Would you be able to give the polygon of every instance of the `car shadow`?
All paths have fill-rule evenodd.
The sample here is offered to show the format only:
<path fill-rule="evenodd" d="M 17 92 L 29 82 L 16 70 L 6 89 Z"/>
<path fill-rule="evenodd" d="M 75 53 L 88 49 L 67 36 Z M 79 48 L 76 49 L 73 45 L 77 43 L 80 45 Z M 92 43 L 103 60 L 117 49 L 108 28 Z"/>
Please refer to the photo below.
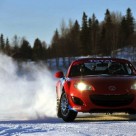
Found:
<path fill-rule="evenodd" d="M 79 123 L 80 122 L 97 122 L 100 121 L 98 122 L 103 121 L 113 121 L 111 122 L 115 121 L 113 122 L 120 121 L 136 121 L 136 114 L 132 115 L 127 114 L 123 114 L 117 113 L 119 114 L 92 114 L 85 116 L 78 116 L 75 121 L 75 122 Z"/>
<path fill-rule="evenodd" d="M 87 115 L 77 116 L 77 117 L 74 122 L 75 123 L 90 122 L 106 122 L 113 121 L 111 122 L 124 121 L 136 121 L 136 113 L 135 115 L 123 114 L 91 114 Z M 62 123 L 67 123 L 64 121 L 60 118 L 54 117 L 45 117 L 47 118 L 38 119 L 18 120 L 2 120 L 1 119 L 0 124 L 35 124 L 40 123 L 38 124 L 44 123 L 57 124 Z M 68 123 L 72 123 L 71 122 L 67 122 Z"/>

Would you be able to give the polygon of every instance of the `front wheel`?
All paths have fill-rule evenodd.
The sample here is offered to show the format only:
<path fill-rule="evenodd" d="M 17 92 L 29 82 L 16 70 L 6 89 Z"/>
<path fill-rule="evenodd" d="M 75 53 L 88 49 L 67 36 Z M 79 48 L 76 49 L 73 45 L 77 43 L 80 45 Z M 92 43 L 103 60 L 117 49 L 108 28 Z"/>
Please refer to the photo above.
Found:
<path fill-rule="evenodd" d="M 66 93 L 64 92 L 61 97 L 60 102 L 60 109 L 61 117 L 64 121 L 69 122 L 75 121 L 73 120 L 76 118 L 77 114 L 78 113 L 74 111 L 69 108 L 69 106 L 67 98 Z"/>

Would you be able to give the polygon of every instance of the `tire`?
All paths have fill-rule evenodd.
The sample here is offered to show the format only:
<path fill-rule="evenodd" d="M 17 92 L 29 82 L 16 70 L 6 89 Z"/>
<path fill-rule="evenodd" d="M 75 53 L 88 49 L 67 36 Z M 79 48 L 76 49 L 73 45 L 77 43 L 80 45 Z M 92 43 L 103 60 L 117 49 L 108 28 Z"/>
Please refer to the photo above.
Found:
<path fill-rule="evenodd" d="M 70 122 L 74 121 L 77 115 L 77 112 L 70 109 L 69 106 L 67 98 L 65 91 L 64 94 L 63 92 L 60 100 L 60 105 L 58 109 L 58 112 L 61 118 L 66 122 Z"/>
<path fill-rule="evenodd" d="M 61 99 L 57 98 L 57 108 L 56 106 L 57 112 L 57 117 L 60 118 L 61 118 L 61 114 L 60 105 L 60 100 Z"/>

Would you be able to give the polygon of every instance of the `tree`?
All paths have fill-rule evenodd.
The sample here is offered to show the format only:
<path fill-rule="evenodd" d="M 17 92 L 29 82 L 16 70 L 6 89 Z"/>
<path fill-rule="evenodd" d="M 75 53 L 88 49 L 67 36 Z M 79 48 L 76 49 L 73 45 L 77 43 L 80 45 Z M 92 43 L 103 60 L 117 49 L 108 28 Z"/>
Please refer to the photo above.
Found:
<path fill-rule="evenodd" d="M 4 38 L 3 34 L 1 34 L 0 39 L 0 50 L 4 52 L 5 44 Z"/>
<path fill-rule="evenodd" d="M 20 44 L 20 38 L 16 35 L 15 35 L 12 40 L 12 45 L 13 47 L 12 52 L 12 56 L 16 58 L 16 54 L 20 53 L 19 52 Z M 17 54 L 17 56 L 18 56 L 18 55 Z"/>
<path fill-rule="evenodd" d="M 59 33 L 57 29 L 56 30 L 52 39 L 51 48 L 52 54 L 51 52 L 52 57 L 55 57 L 56 59 L 56 65 L 58 69 L 59 65 L 59 57 L 60 53 L 59 44 Z"/>
<path fill-rule="evenodd" d="M 60 27 L 60 33 L 61 37 L 65 37 L 66 36 L 68 32 L 68 27 L 67 29 L 66 24 L 64 20 L 62 20 Z"/>
<path fill-rule="evenodd" d="M 126 17 L 126 21 L 128 28 L 127 26 L 128 31 L 127 29 L 128 32 L 128 35 L 130 35 L 134 33 L 134 19 L 132 15 L 131 10 L 130 8 L 127 9 Z"/>
<path fill-rule="evenodd" d="M 20 46 L 20 38 L 16 35 L 13 37 L 12 44 L 15 48 Z"/>
<path fill-rule="evenodd" d="M 121 47 L 128 46 L 130 45 L 131 38 L 133 37 L 134 31 L 134 19 L 132 15 L 131 10 L 129 7 L 126 11 L 126 15 L 122 17 L 120 28 L 120 35 L 121 43 Z"/>
<path fill-rule="evenodd" d="M 33 59 L 36 61 L 43 60 L 43 54 L 44 56 L 43 52 L 44 54 L 42 44 L 40 40 L 37 38 L 34 43 L 33 50 Z"/>
<path fill-rule="evenodd" d="M 121 13 L 119 12 L 112 12 L 111 14 L 112 24 L 113 22 L 112 33 L 113 33 L 112 36 L 112 50 L 116 50 L 116 49 L 120 48 L 120 25 L 122 17 Z"/>
<path fill-rule="evenodd" d="M 23 37 L 22 42 L 20 49 L 20 53 L 21 57 L 20 55 L 21 58 L 19 59 L 27 60 L 31 60 L 32 58 L 32 49 L 29 43 L 26 39 L 24 39 Z"/>
<path fill-rule="evenodd" d="M 89 36 L 88 34 L 89 38 L 89 39 L 88 43 L 90 48 L 90 53 L 91 55 L 93 51 L 92 42 L 92 19 L 90 17 L 88 20 L 88 30 Z"/>
<path fill-rule="evenodd" d="M 102 26 L 102 30 L 101 33 L 102 31 L 101 36 L 102 34 L 101 38 L 104 38 L 100 40 L 102 41 L 103 40 L 101 48 L 102 48 L 102 53 L 103 51 L 104 55 L 110 55 L 112 48 L 112 29 L 113 25 L 110 12 L 107 8 L 105 15 L 104 22 Z"/>
<path fill-rule="evenodd" d="M 80 26 L 77 20 L 76 20 L 71 30 L 71 35 L 70 33 L 72 43 L 71 48 L 72 51 L 70 56 L 72 56 L 72 53 L 75 57 L 76 56 L 80 55 L 80 51 L 79 53 L 81 43 L 80 40 Z"/>
<path fill-rule="evenodd" d="M 90 50 L 89 43 L 89 32 L 88 25 L 87 16 L 85 12 L 83 13 L 82 22 L 81 34 L 80 38 L 81 42 L 80 53 L 82 55 L 88 55 Z"/>
<path fill-rule="evenodd" d="M 91 20 L 92 23 L 91 34 L 92 48 L 92 52 L 90 52 L 94 55 L 96 55 L 98 52 L 98 46 L 99 32 L 99 23 L 95 16 L 95 14 L 93 14 L 92 17 L 92 22 Z"/>
<path fill-rule="evenodd" d="M 121 48 L 127 45 L 127 30 L 126 32 L 127 25 L 125 16 L 123 16 L 121 21 L 120 28 L 120 48 Z"/>
<path fill-rule="evenodd" d="M 56 30 L 53 36 L 51 44 L 52 52 L 52 57 L 59 57 L 60 52 L 59 49 L 60 51 L 59 46 L 59 33 L 57 29 Z"/>
<path fill-rule="evenodd" d="M 4 50 L 7 55 L 11 55 L 11 49 L 10 44 L 8 38 L 6 40 L 5 49 Z"/>
<path fill-rule="evenodd" d="M 46 60 L 47 58 L 47 44 L 44 40 L 42 43 L 43 56 L 43 60 Z"/>
<path fill-rule="evenodd" d="M 129 7 L 126 12 L 126 27 L 127 25 L 126 30 L 127 40 L 128 38 L 127 44 L 129 45 L 130 40 L 134 32 L 134 19 L 132 15 L 131 10 Z"/>

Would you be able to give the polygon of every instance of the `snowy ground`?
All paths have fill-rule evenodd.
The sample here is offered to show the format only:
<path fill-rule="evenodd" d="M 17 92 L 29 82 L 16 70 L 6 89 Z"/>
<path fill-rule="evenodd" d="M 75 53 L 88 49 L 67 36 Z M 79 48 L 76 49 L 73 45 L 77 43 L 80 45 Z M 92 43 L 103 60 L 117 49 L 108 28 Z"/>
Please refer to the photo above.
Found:
<path fill-rule="evenodd" d="M 0 54 L 0 97 L 1 95 L 0 104 L 0 135 L 3 136 L 65 136 L 63 135 L 70 136 L 136 136 L 136 116 L 132 116 L 121 114 L 114 115 L 98 114 L 94 114 L 92 115 L 88 114 L 83 116 L 82 114 L 78 116 L 74 123 L 66 123 L 62 120 L 56 117 L 56 103 L 55 84 L 56 82 L 53 77 L 52 73 L 49 72 L 48 69 L 41 64 L 40 65 L 36 65 L 32 63 L 18 64 L 8 57 Z"/>
<path fill-rule="evenodd" d="M 100 119 L 96 120 L 84 119 L 85 120 L 77 119 L 75 122 L 71 123 L 66 123 L 61 120 L 62 119 L 52 118 L 48 118 L 44 120 L 38 120 L 18 121 L 1 121 L 0 124 L 0 135 L 5 136 L 50 136 L 65 136 L 63 135 L 70 136 L 135 136 L 136 134 L 136 124 L 135 120 L 131 121 L 113 120 L 105 120 Z"/>

